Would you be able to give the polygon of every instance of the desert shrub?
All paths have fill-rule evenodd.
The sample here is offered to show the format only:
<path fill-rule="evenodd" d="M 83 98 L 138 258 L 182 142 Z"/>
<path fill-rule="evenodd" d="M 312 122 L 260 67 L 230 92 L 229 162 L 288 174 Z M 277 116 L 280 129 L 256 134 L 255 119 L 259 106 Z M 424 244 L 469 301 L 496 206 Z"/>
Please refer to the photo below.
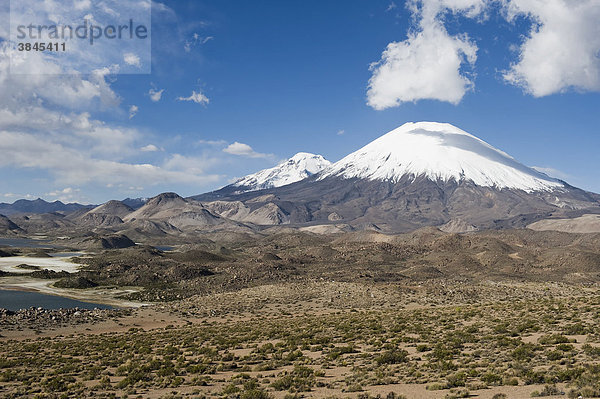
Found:
<path fill-rule="evenodd" d="M 585 354 L 591 357 L 600 357 L 600 347 L 596 347 L 592 346 L 589 344 L 584 344 L 582 348 Z"/>
<path fill-rule="evenodd" d="M 502 382 L 502 376 L 493 372 L 489 371 L 488 371 L 479 378 L 485 383 L 489 385 L 500 385 Z"/>
<path fill-rule="evenodd" d="M 583 335 L 587 334 L 588 330 L 584 324 L 580 322 L 574 324 L 572 324 L 565 327 L 564 333 L 567 335 Z"/>
<path fill-rule="evenodd" d="M 416 346 L 417 353 L 418 352 L 426 352 L 431 350 L 431 347 L 429 345 L 425 344 L 420 344 Z"/>
<path fill-rule="evenodd" d="M 447 385 L 445 384 L 435 383 L 426 386 L 426 389 L 431 391 L 442 390 L 446 389 L 447 387 Z"/>
<path fill-rule="evenodd" d="M 559 390 L 556 386 L 557 385 L 546 385 L 542 391 L 540 392 L 538 391 L 534 391 L 531 393 L 531 397 L 539 397 L 556 396 L 564 394 L 564 393 Z"/>
<path fill-rule="evenodd" d="M 380 365 L 389 364 L 398 364 L 403 363 L 407 361 L 408 353 L 407 351 L 398 349 L 390 350 L 384 352 L 374 360 Z"/>
<path fill-rule="evenodd" d="M 75 382 L 75 378 L 68 376 L 55 376 L 49 378 L 42 382 L 42 386 L 49 392 L 63 392 L 68 390 L 69 385 Z"/>
<path fill-rule="evenodd" d="M 518 386 L 519 384 L 519 380 L 515 377 L 507 377 L 509 378 L 505 378 L 503 382 L 504 385 L 513 386 Z"/>
<path fill-rule="evenodd" d="M 516 359 L 516 360 L 525 361 L 532 359 L 535 355 L 534 351 L 538 349 L 535 345 L 527 343 L 521 345 L 514 350 L 513 351 L 511 355 L 512 357 Z"/>
<path fill-rule="evenodd" d="M 289 390 L 291 392 L 303 392 L 310 391 L 312 387 L 316 384 L 316 381 L 313 369 L 305 366 L 295 366 L 293 370 L 289 373 L 285 372 L 279 375 L 281 376 L 270 385 L 277 391 Z"/>
<path fill-rule="evenodd" d="M 564 353 L 562 351 L 558 350 L 554 350 L 554 351 L 547 352 L 546 355 L 549 361 L 557 361 L 563 358 L 564 357 Z"/>
<path fill-rule="evenodd" d="M 568 343 L 569 339 L 565 336 L 560 334 L 553 334 L 549 335 L 546 335 L 542 336 L 538 339 L 538 343 L 542 345 L 554 345 L 564 343 Z"/>
<path fill-rule="evenodd" d="M 456 392 L 453 392 L 446 394 L 445 399 L 450 399 L 467 398 L 471 396 L 469 390 L 463 389 L 460 390 Z"/>
<path fill-rule="evenodd" d="M 467 376 L 465 372 L 458 372 L 460 373 L 453 374 L 447 377 L 447 384 L 448 388 L 458 387 L 462 387 L 466 386 Z"/>
<path fill-rule="evenodd" d="M 363 388 L 361 384 L 357 383 L 353 383 L 347 387 L 345 391 L 348 392 L 362 392 L 363 390 Z"/>
<path fill-rule="evenodd" d="M 345 346 L 337 347 L 333 348 L 328 354 L 327 357 L 332 360 L 338 359 L 341 356 L 345 354 L 352 353 L 356 353 L 356 351 L 352 345 L 348 345 L 350 346 Z"/>
<path fill-rule="evenodd" d="M 266 391 L 259 386 L 258 380 L 254 378 L 251 378 L 244 382 L 243 386 L 244 388 L 240 395 L 239 394 L 240 399 L 267 399 L 271 397 Z"/>

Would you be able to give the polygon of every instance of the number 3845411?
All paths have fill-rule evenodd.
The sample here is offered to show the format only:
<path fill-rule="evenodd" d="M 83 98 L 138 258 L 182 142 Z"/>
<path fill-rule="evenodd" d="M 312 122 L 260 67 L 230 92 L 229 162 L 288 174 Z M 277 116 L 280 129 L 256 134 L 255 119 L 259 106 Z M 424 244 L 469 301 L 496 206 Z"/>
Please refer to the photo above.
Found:
<path fill-rule="evenodd" d="M 39 43 L 37 42 L 33 43 L 25 42 L 27 43 L 20 42 L 17 46 L 18 51 L 53 51 L 57 52 L 62 51 L 66 51 L 66 43 L 62 42 L 63 43 L 57 42 L 55 43 L 51 42 L 45 43 L 43 42 Z"/>

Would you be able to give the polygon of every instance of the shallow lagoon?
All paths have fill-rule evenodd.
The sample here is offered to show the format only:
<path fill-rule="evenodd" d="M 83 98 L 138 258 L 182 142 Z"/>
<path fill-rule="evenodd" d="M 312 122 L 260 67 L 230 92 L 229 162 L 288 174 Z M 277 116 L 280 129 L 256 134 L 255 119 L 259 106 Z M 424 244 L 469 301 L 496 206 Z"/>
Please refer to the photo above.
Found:
<path fill-rule="evenodd" d="M 83 309 L 92 309 L 96 308 L 103 309 L 112 309 L 112 307 L 107 305 L 85 302 L 63 297 L 43 294 L 35 292 L 31 292 L 12 290 L 0 290 L 0 308 L 4 308 L 13 311 L 34 307 L 41 307 L 45 309 L 75 308 L 76 307 Z"/>

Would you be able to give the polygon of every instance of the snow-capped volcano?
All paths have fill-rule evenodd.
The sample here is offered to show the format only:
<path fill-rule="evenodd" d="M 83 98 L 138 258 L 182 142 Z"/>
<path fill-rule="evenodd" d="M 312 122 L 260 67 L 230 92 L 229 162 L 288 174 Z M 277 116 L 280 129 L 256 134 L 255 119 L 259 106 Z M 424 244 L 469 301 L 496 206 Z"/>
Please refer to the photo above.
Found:
<path fill-rule="evenodd" d="M 437 226 L 447 231 L 471 231 L 476 229 L 524 227 L 549 215 L 570 217 L 574 214 L 600 213 L 600 196 L 582 190 L 523 165 L 510 156 L 476 137 L 447 123 L 419 122 L 405 124 L 321 170 L 316 176 L 305 178 L 308 174 L 287 180 L 281 178 L 289 168 L 295 173 L 301 169 L 293 159 L 277 167 L 254 174 L 220 190 L 194 197 L 203 202 L 219 200 L 212 205 L 217 213 L 221 209 L 243 221 L 245 216 L 261 208 L 269 216 L 268 220 L 293 225 L 338 224 L 358 229 L 373 228 L 388 232 L 410 231 L 423 226 Z M 252 223 L 265 224 L 262 217 L 252 219 Z M 249 191 L 247 187 L 266 188 L 260 191 Z M 269 189 L 264 184 L 274 184 Z"/>
<path fill-rule="evenodd" d="M 564 187 L 564 183 L 517 162 L 514 158 L 472 135 L 450 124 L 430 122 L 410 122 L 382 136 L 355 152 L 350 154 L 323 171 L 318 179 L 324 179 L 330 176 L 376 180 L 384 180 L 396 182 L 407 176 L 424 176 L 432 180 L 451 181 L 472 181 L 476 186 L 487 187 L 518 189 L 528 192 L 537 191 L 549 191 Z"/>
<path fill-rule="evenodd" d="M 283 186 L 302 180 L 321 171 L 332 164 L 322 156 L 303 152 L 299 152 L 289 159 L 272 168 L 266 169 L 244 177 L 233 183 L 233 186 L 240 188 L 239 192 L 244 192 Z"/>

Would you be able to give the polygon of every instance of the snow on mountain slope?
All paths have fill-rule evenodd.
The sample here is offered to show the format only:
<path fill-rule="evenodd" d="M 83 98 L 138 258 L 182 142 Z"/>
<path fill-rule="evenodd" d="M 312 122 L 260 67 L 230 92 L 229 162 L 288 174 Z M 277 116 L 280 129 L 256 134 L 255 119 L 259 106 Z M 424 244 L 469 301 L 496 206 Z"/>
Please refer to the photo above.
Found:
<path fill-rule="evenodd" d="M 235 182 L 233 186 L 242 188 L 241 192 L 245 192 L 282 186 L 299 181 L 319 172 L 332 164 L 320 155 L 301 152 L 289 159 L 272 168 L 266 169 L 242 178 Z"/>
<path fill-rule="evenodd" d="M 548 191 L 564 188 L 564 183 L 517 162 L 514 158 L 472 135 L 450 124 L 431 122 L 409 122 L 382 136 L 355 152 L 335 163 L 321 173 L 319 180 L 332 176 L 378 180 L 398 181 L 404 176 L 425 176 L 432 180 L 453 181 L 457 182 L 468 180 L 479 186 L 488 187 L 518 189 L 528 192 L 539 191 Z"/>

